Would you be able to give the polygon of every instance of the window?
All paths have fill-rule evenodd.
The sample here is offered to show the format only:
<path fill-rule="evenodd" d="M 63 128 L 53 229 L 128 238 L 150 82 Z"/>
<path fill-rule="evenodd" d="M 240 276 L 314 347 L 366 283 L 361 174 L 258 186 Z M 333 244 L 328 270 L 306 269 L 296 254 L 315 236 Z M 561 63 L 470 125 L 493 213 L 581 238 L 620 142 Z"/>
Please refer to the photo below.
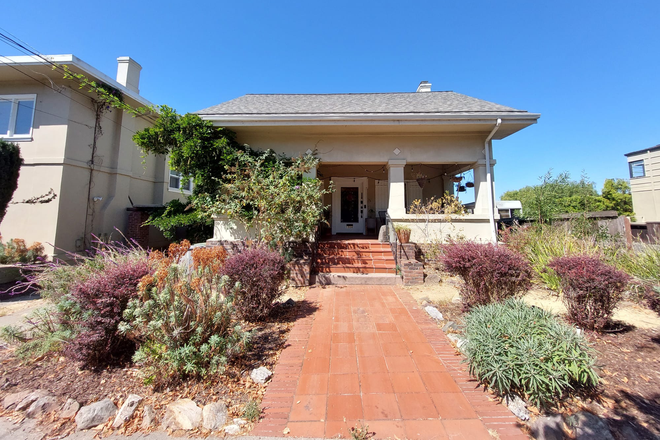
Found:
<path fill-rule="evenodd" d="M 0 138 L 16 140 L 21 139 L 27 140 L 31 138 L 36 96 L 37 95 L 0 95 Z"/>
<path fill-rule="evenodd" d="M 192 193 L 192 178 L 188 178 L 182 177 L 181 173 L 174 170 L 169 170 L 169 190 L 179 190 L 185 193 Z"/>
<path fill-rule="evenodd" d="M 645 175 L 644 160 L 639 160 L 630 162 L 629 163 L 630 178 L 634 178 L 645 177 Z"/>

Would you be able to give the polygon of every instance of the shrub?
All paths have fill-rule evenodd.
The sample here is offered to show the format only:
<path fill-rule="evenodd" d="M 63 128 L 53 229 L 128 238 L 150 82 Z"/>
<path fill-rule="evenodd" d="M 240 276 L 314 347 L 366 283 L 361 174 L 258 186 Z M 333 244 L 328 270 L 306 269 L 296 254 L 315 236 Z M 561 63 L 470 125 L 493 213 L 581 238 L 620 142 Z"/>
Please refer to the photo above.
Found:
<path fill-rule="evenodd" d="M 559 257 L 550 263 L 548 267 L 556 272 L 560 279 L 563 295 L 563 301 L 568 311 L 568 319 L 583 328 L 591 330 L 602 330 L 606 325 L 622 295 L 630 279 L 628 275 L 604 263 L 599 259 L 587 256 Z"/>
<path fill-rule="evenodd" d="M 0 139 L 0 224 L 6 213 L 7 207 L 13 196 L 13 194 L 17 187 L 20 169 L 23 162 L 20 153 L 20 149 L 16 144 L 10 143 Z"/>
<path fill-rule="evenodd" d="M 133 354 L 136 347 L 133 341 L 118 333 L 118 326 L 121 321 L 123 313 L 130 299 L 137 295 L 137 286 L 141 279 L 149 274 L 149 266 L 146 258 L 129 260 L 120 264 L 107 266 L 102 272 L 93 275 L 84 282 L 74 286 L 71 293 L 72 298 L 84 312 L 82 319 L 78 324 L 82 330 L 65 349 L 65 355 L 71 359 L 82 361 L 84 367 L 94 368 L 117 363 L 129 359 Z"/>
<path fill-rule="evenodd" d="M 460 291 L 463 305 L 466 310 L 475 306 L 488 304 L 494 301 L 500 301 L 526 292 L 531 286 L 532 269 L 522 256 L 504 247 L 470 242 L 455 242 L 441 246 L 441 253 L 440 260 L 445 270 L 451 274 L 460 276 L 463 281 Z"/>
<path fill-rule="evenodd" d="M 38 242 L 33 243 L 30 247 L 27 247 L 25 241 L 22 239 L 12 239 L 4 245 L 1 241 L 1 235 L 0 238 L 0 264 L 29 263 L 33 263 L 44 256 L 44 248 L 42 244 Z"/>
<path fill-rule="evenodd" d="M 502 303 L 495 303 L 475 308 L 466 316 L 465 336 L 467 341 L 464 347 L 468 360 L 470 373 L 501 395 L 515 393 L 532 401 L 540 408 L 555 402 L 573 390 L 597 386 L 599 380 L 594 368 L 594 361 L 591 350 L 583 337 L 579 336 L 573 328 L 558 321 L 552 314 L 536 307 L 530 307 L 520 300 L 510 299 Z"/>
<path fill-rule="evenodd" d="M 266 317 L 273 307 L 273 302 L 280 294 L 279 288 L 285 277 L 286 263 L 282 256 L 277 253 L 261 248 L 252 248 L 230 257 L 224 265 L 223 274 L 227 275 L 232 285 L 239 283 L 234 302 L 237 311 L 242 318 L 249 321 L 259 321 Z"/>
<path fill-rule="evenodd" d="M 124 313 L 124 320 L 120 326 L 121 332 L 138 343 L 139 347 L 132 360 L 146 368 L 147 380 L 159 386 L 189 376 L 203 377 L 223 370 L 230 357 L 243 351 L 249 342 L 250 334 L 243 331 L 233 317 L 232 290 L 228 288 L 228 279 L 219 273 L 226 254 L 223 248 L 195 249 L 191 253 L 192 265 L 183 256 L 189 246 L 187 242 L 181 245 L 171 245 L 167 257 L 159 252 L 153 253 L 150 260 L 155 273 L 142 279 L 139 288 L 140 297 L 130 301 Z"/>

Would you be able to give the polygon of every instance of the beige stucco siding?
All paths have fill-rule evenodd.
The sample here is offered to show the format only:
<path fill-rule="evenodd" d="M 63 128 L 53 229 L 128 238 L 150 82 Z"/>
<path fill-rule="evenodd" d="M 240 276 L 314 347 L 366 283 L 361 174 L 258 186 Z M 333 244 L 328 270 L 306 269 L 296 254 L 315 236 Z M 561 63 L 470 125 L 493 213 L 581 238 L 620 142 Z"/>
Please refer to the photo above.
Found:
<path fill-rule="evenodd" d="M 650 151 L 633 155 L 628 157 L 628 162 L 632 162 L 640 160 L 644 160 L 645 177 L 631 178 L 630 181 L 633 203 L 633 208 L 637 222 L 651 222 L 660 221 L 660 151 Z"/>

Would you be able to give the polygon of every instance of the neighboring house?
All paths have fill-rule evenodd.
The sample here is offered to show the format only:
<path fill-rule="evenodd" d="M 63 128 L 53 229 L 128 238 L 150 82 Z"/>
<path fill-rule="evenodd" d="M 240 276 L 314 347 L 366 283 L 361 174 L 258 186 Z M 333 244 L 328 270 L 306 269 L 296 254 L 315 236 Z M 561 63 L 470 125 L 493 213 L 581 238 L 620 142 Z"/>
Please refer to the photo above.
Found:
<path fill-rule="evenodd" d="M 92 152 L 96 119 L 93 104 L 94 95 L 78 87 L 72 80 L 65 80 L 61 71 L 53 69 L 52 63 L 69 66 L 72 71 L 83 74 L 90 79 L 104 83 L 119 90 L 128 104 L 135 107 L 151 105 L 139 93 L 140 65 L 128 57 L 118 58 L 117 80 L 112 79 L 73 55 L 56 55 L 43 58 L 27 56 L 0 57 L 0 138 L 19 144 L 24 162 L 13 201 L 20 201 L 47 193 L 52 189 L 58 198 L 45 204 L 11 204 L 0 228 L 3 239 L 21 238 L 30 243 L 36 241 L 45 243 L 48 255 L 61 257 L 67 252 L 82 251 L 89 243 L 92 234 L 104 239 L 121 239 L 115 228 L 127 231 L 128 207 L 135 205 L 159 205 L 182 195 L 179 189 L 190 190 L 190 182 L 175 174 L 171 175 L 164 157 L 146 156 L 144 164 L 139 150 L 132 140 L 132 134 L 153 124 L 153 117 L 135 117 L 115 109 L 105 112 L 100 119 L 101 134 L 96 144 L 96 153 Z M 151 233 L 151 245 L 162 244 Z"/>
<path fill-rule="evenodd" d="M 660 221 L 660 144 L 653 147 L 625 154 L 628 161 L 630 177 L 630 183 L 633 205 L 633 209 L 637 221 L 643 223 Z"/>
<path fill-rule="evenodd" d="M 494 240 L 497 212 L 494 205 L 492 140 L 500 140 L 537 122 L 540 115 L 451 92 L 432 92 L 429 82 L 422 82 L 414 93 L 322 94 L 278 94 L 246 95 L 197 112 L 204 119 L 235 131 L 239 142 L 261 150 L 269 148 L 292 157 L 315 151 L 322 161 L 314 174 L 328 184 L 332 179 L 336 191 L 325 200 L 330 205 L 332 234 L 366 233 L 367 218 L 384 216 L 386 211 L 394 223 L 412 225 L 412 242 L 424 242 L 450 233 L 484 241 Z M 413 200 L 442 196 L 445 191 L 453 193 L 455 185 L 452 178 L 473 169 L 475 202 L 472 214 L 455 218 L 449 226 L 444 215 L 434 215 L 425 220 L 407 212 Z M 215 240 L 239 240 L 244 234 L 222 219 L 216 221 Z M 416 179 L 424 175 L 421 186 Z"/>

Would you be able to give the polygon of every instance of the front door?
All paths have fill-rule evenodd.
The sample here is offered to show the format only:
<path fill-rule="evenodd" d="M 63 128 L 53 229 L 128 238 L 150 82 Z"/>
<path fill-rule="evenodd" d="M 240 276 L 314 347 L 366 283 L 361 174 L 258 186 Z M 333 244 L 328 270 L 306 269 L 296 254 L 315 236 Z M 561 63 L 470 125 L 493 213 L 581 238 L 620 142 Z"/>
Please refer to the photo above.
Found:
<path fill-rule="evenodd" d="M 366 200 L 366 195 L 368 180 L 367 178 L 352 178 L 334 177 L 330 179 L 334 182 L 335 188 L 335 192 L 333 193 L 332 214 L 332 234 L 345 233 L 354 233 L 365 234 Z"/>

